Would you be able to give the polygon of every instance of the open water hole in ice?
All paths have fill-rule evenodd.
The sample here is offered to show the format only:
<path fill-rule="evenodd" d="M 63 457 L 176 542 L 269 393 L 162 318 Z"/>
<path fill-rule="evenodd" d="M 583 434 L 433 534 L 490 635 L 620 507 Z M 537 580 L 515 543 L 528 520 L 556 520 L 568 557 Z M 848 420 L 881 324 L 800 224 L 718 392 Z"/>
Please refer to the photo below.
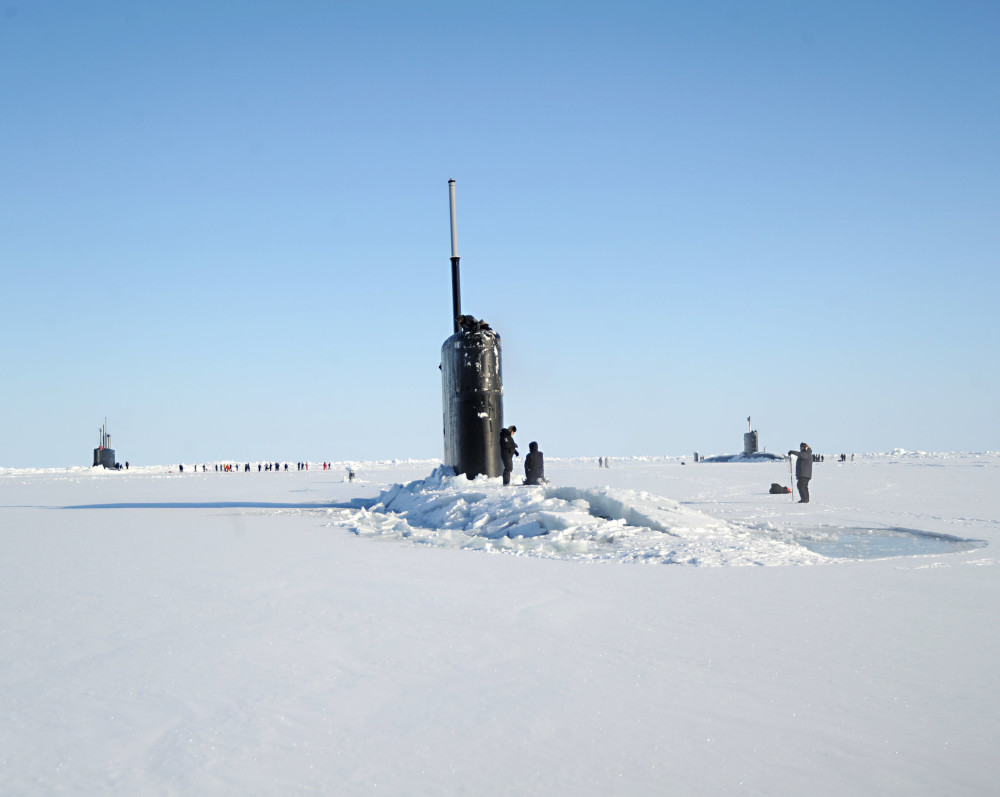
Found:
<path fill-rule="evenodd" d="M 960 538 L 954 536 L 899 527 L 875 528 L 818 527 L 810 529 L 804 529 L 797 532 L 796 541 L 813 552 L 832 558 L 871 559 L 923 555 L 935 555 L 963 552 L 985 547 L 985 541 Z"/>

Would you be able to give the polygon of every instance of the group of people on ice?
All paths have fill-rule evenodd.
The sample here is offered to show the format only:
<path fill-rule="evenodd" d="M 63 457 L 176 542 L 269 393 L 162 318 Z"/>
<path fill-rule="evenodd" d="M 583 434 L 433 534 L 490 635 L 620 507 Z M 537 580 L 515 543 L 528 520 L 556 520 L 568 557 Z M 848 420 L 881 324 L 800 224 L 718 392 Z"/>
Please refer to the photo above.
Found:
<path fill-rule="evenodd" d="M 215 472 L 251 472 L 252 468 L 251 463 L 215 463 L 214 468 Z M 259 462 L 255 464 L 258 472 L 276 472 L 281 471 L 288 472 L 290 463 L 273 462 Z M 309 470 L 309 462 L 301 462 L 297 463 L 297 471 Z M 321 467 L 324 471 L 333 469 L 334 465 L 330 462 L 323 462 Z M 355 479 L 353 468 L 348 468 L 348 474 L 351 481 Z M 200 467 L 203 472 L 207 472 L 207 465 L 203 463 Z M 179 467 L 180 472 L 185 471 L 182 463 Z M 194 472 L 198 471 L 199 466 L 194 464 Z"/>
<path fill-rule="evenodd" d="M 502 480 L 504 485 L 509 485 L 513 468 L 513 458 L 520 455 L 512 435 L 516 432 L 516 426 L 512 425 L 510 427 L 502 428 L 500 432 L 500 450 L 503 467 Z M 545 482 L 543 453 L 538 450 L 538 443 L 532 440 L 529 444 L 529 452 L 524 460 L 525 474 L 524 484 L 531 485 L 537 485 Z"/>

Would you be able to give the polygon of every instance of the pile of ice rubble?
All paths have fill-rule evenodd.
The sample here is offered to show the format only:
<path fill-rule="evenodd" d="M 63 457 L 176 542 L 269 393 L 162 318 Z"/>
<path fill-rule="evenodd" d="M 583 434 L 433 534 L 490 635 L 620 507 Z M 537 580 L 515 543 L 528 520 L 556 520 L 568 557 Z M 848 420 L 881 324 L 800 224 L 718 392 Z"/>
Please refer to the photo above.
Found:
<path fill-rule="evenodd" d="M 438 467 L 428 478 L 390 487 L 374 499 L 356 501 L 349 507 L 330 508 L 331 523 L 360 535 L 395 538 L 423 544 L 564 559 L 703 565 L 755 565 L 809 564 L 829 560 L 800 546 L 790 534 L 767 525 L 752 527 L 726 523 L 662 497 L 643 492 L 610 488 L 590 489 L 551 485 L 504 487 L 498 478 L 478 477 L 471 481 Z"/>

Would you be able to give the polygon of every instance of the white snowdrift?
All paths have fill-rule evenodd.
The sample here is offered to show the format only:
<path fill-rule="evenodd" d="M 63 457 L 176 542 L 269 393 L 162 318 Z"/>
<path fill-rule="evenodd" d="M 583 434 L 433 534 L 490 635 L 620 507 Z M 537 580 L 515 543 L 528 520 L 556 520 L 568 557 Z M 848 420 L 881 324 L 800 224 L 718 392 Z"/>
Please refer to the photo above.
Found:
<path fill-rule="evenodd" d="M 385 489 L 374 501 L 352 509 L 330 509 L 332 525 L 344 527 L 360 535 L 380 535 L 445 547 L 475 548 L 549 558 L 702 565 L 767 565 L 810 564 L 825 560 L 797 543 L 791 536 L 769 528 L 752 528 L 721 521 L 669 499 L 646 492 L 606 487 L 590 489 L 551 485 L 504 487 L 499 479 L 481 476 L 471 481 L 439 467 L 428 478 Z"/>

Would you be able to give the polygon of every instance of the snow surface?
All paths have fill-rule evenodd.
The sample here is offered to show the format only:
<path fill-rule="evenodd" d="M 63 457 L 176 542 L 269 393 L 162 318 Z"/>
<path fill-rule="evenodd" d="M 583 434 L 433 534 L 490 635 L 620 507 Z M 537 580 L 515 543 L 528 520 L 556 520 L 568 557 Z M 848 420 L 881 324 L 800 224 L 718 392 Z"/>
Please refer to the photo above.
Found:
<path fill-rule="evenodd" d="M 766 492 L 772 482 L 789 483 L 788 463 L 695 463 L 672 459 L 612 460 L 608 470 L 589 460 L 546 459 L 549 486 L 503 488 L 497 480 L 447 477 L 433 461 L 352 463 L 359 479 L 349 483 L 345 469 L 217 474 L 155 466 L 110 473 L 97 468 L 0 471 L 0 794 L 644 794 L 977 795 L 994 793 L 1000 774 L 995 752 L 1000 724 L 1000 646 L 994 627 L 1000 603 L 996 548 L 1000 541 L 1000 454 L 893 453 L 816 464 L 811 505 Z M 926 555 L 859 559 L 898 549 L 860 543 L 887 541 Z"/>

